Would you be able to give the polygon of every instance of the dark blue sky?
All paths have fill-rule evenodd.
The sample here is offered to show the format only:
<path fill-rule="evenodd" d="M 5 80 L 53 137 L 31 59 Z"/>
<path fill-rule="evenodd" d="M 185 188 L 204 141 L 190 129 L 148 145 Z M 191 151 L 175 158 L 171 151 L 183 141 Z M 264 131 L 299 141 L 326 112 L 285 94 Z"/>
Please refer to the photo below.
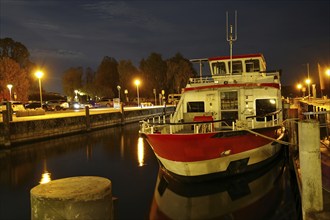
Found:
<path fill-rule="evenodd" d="M 139 1 L 58 0 L 0 0 L 0 38 L 9 37 L 24 44 L 30 52 L 32 61 L 45 68 L 45 77 L 42 82 L 46 91 L 62 92 L 61 83 L 61 77 L 63 72 L 70 67 L 92 67 L 95 71 L 104 56 L 114 57 L 118 61 L 122 59 L 130 59 L 137 67 L 141 58 L 146 58 L 152 52 L 161 53 L 164 60 L 179 52 L 188 59 L 209 57 L 229 54 L 229 45 L 226 39 L 226 10 L 232 17 L 236 9 L 238 13 L 238 39 L 234 45 L 234 54 L 257 53 L 264 53 L 269 69 L 283 69 L 282 84 L 287 85 L 296 83 L 307 75 L 306 63 L 310 63 L 310 71 L 313 81 L 318 83 L 317 72 L 317 63 L 330 66 L 330 1 L 326 0 L 302 1 L 174 1 L 169 0 Z"/>

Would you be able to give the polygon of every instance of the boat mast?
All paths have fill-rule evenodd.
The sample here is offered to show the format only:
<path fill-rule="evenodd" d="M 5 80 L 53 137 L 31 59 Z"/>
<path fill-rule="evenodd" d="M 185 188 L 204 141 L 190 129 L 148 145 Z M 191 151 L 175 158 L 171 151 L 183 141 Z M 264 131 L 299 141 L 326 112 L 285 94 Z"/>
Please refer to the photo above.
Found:
<path fill-rule="evenodd" d="M 235 9 L 235 37 L 233 37 L 233 27 L 232 23 L 228 28 L 228 12 L 226 12 L 226 36 L 228 43 L 229 41 L 230 47 L 230 75 L 232 75 L 232 50 L 233 42 L 237 40 L 237 12 Z M 229 30 L 229 34 L 228 32 Z"/>

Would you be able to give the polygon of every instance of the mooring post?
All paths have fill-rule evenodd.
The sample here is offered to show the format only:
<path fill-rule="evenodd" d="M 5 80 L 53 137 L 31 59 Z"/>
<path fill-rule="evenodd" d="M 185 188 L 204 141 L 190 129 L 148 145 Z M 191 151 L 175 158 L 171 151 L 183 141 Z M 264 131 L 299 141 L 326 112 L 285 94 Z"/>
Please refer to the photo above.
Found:
<path fill-rule="evenodd" d="M 86 105 L 85 108 L 86 122 L 86 130 L 89 131 L 90 131 L 91 127 L 90 122 L 90 115 L 89 106 Z"/>
<path fill-rule="evenodd" d="M 320 137 L 319 122 L 315 120 L 304 120 L 298 122 L 299 149 L 299 158 L 300 164 L 301 180 L 302 190 L 301 195 L 302 209 L 303 219 L 306 219 L 306 216 L 308 213 L 321 211 L 323 210 L 323 200 L 322 185 L 321 166 L 320 143 Z"/>
<path fill-rule="evenodd" d="M 121 125 L 125 125 L 125 117 L 124 106 L 122 102 L 120 102 L 120 106 L 121 120 Z"/>
<path fill-rule="evenodd" d="M 69 219 L 82 219 L 91 220 L 96 219 L 113 220 L 113 211 L 112 192 L 111 181 L 103 177 L 91 176 L 81 176 L 77 177 L 72 177 L 61 179 L 51 181 L 45 184 L 41 184 L 31 189 L 30 193 L 31 207 L 31 220 L 52 219 L 56 220 Z"/>
<path fill-rule="evenodd" d="M 10 110 L 6 109 L 7 110 L 3 110 L 2 113 L 4 128 L 4 145 L 5 147 L 9 147 L 11 145 L 10 134 L 10 115 L 9 117 Z"/>

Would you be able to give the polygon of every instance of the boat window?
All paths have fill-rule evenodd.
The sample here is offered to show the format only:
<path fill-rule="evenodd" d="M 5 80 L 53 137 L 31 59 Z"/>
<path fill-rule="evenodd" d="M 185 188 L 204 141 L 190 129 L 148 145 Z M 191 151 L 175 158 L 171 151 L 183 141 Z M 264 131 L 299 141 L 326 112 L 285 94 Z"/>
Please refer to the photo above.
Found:
<path fill-rule="evenodd" d="M 232 68 L 233 68 L 232 74 L 234 75 L 238 75 L 242 74 L 242 62 L 240 61 L 234 61 L 232 62 L 233 66 Z M 230 61 L 228 62 L 229 68 L 230 70 L 231 68 L 231 63 Z"/>
<path fill-rule="evenodd" d="M 246 68 L 246 72 L 259 72 L 260 70 L 260 63 L 258 59 L 252 59 L 250 60 L 246 60 L 245 62 Z"/>
<path fill-rule="evenodd" d="M 187 112 L 205 112 L 204 103 L 205 102 L 187 102 Z"/>
<path fill-rule="evenodd" d="M 256 116 L 262 116 L 255 119 L 258 121 L 264 121 L 264 117 L 267 113 L 268 114 L 272 113 L 276 111 L 276 100 L 274 99 L 257 99 L 256 102 Z M 266 116 L 267 121 L 268 121 L 272 120 L 272 116 L 270 115 L 268 116 Z M 276 119 L 276 114 L 275 117 Z"/>
<path fill-rule="evenodd" d="M 238 109 L 238 96 L 236 91 L 232 91 L 230 92 L 221 92 L 221 110 L 234 110 Z"/>
<path fill-rule="evenodd" d="M 221 109 L 220 107 L 221 115 L 221 119 L 227 121 L 225 122 L 229 125 L 238 118 L 238 92 L 236 91 L 229 91 L 227 92 L 221 92 L 220 97 Z"/>
<path fill-rule="evenodd" d="M 225 62 L 215 62 L 217 63 L 212 63 L 213 74 L 216 75 L 220 75 L 218 74 L 222 75 L 226 74 L 226 67 Z"/>

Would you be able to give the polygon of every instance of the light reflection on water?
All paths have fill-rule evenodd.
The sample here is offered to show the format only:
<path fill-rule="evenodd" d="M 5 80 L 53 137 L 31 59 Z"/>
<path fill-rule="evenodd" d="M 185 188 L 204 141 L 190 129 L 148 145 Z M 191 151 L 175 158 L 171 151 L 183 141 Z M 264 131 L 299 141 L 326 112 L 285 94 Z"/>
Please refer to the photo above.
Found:
<path fill-rule="evenodd" d="M 30 219 L 30 190 L 41 182 L 48 178 L 53 180 L 75 176 L 101 176 L 110 179 L 112 183 L 112 192 L 114 197 L 118 198 L 119 204 L 117 214 L 122 219 L 127 219 L 131 216 L 142 217 L 139 219 L 144 219 L 148 216 L 158 169 L 158 164 L 151 149 L 144 146 L 143 139 L 138 139 L 138 124 L 130 124 L 123 127 L 116 127 L 83 134 L 60 138 L 52 140 L 18 146 L 6 151 L 0 151 L 0 219 Z"/>
<path fill-rule="evenodd" d="M 143 139 L 138 137 L 138 124 L 130 124 L 123 127 L 115 127 L 98 131 L 40 142 L 32 144 L 28 144 L 16 147 L 9 151 L 0 151 L 0 219 L 30 219 L 30 190 L 40 182 L 43 175 L 47 178 L 54 180 L 74 176 L 101 176 L 110 179 L 112 183 L 112 193 L 114 197 L 118 198 L 118 204 L 116 212 L 117 219 L 157 219 L 153 213 L 161 211 L 162 205 L 155 203 L 160 180 L 157 181 L 159 167 L 156 159 L 150 147 Z M 173 205 L 178 204 L 175 198 L 180 198 L 183 196 L 175 197 L 165 197 L 170 198 L 166 203 Z M 209 199 L 207 203 L 210 207 L 221 208 L 214 200 Z M 283 181 L 278 181 L 283 190 L 284 175 L 279 177 Z M 288 187 L 284 183 L 284 189 L 288 194 Z M 193 204 L 193 198 L 188 198 Z M 189 219 L 189 215 L 182 218 Z M 268 208 L 273 209 L 273 207 L 265 207 L 263 209 Z M 205 185 L 200 188 L 210 187 Z M 169 186 L 166 190 L 172 190 Z M 185 210 L 183 206 L 179 210 Z"/>
<path fill-rule="evenodd" d="M 144 165 L 144 141 L 142 137 L 139 137 L 138 139 L 137 152 L 139 165 L 140 167 Z"/>
<path fill-rule="evenodd" d="M 45 184 L 51 181 L 51 173 L 48 172 L 47 165 L 47 161 L 45 158 L 43 161 L 43 172 L 41 176 L 41 179 L 39 183 L 41 184 Z"/>

